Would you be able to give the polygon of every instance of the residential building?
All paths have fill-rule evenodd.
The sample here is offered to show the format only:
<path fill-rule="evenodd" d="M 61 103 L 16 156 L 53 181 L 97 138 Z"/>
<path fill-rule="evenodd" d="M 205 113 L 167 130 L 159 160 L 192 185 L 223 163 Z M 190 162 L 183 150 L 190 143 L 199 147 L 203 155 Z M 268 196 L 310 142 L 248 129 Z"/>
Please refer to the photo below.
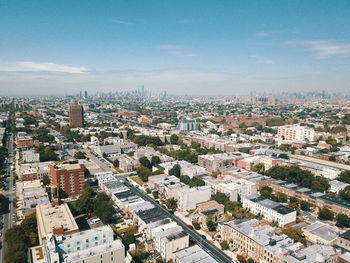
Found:
<path fill-rule="evenodd" d="M 199 129 L 199 125 L 195 119 L 193 120 L 185 119 L 187 118 L 182 117 L 179 121 L 177 127 L 178 130 L 183 131 L 190 131 L 197 130 Z"/>
<path fill-rule="evenodd" d="M 35 163 L 40 161 L 40 154 L 35 152 L 34 150 L 25 150 L 27 151 L 22 151 L 21 154 L 21 160 L 25 163 Z"/>
<path fill-rule="evenodd" d="M 341 234 L 340 234 L 337 240 L 336 245 L 342 249 L 346 251 L 350 252 L 350 230 L 348 230 Z"/>
<path fill-rule="evenodd" d="M 336 263 L 338 259 L 338 258 L 341 254 L 341 251 L 331 246 L 317 244 L 304 248 L 302 248 L 297 251 L 296 251 L 285 257 L 285 262 L 290 263 Z"/>
<path fill-rule="evenodd" d="M 202 187 L 185 188 L 181 189 L 178 194 L 178 200 L 177 198 L 178 204 L 178 210 L 183 212 L 191 209 L 195 209 L 197 204 L 200 203 L 204 202 L 209 200 L 211 196 L 211 190 L 210 186 L 200 186 Z"/>
<path fill-rule="evenodd" d="M 294 244 L 292 239 L 285 235 L 278 235 L 274 234 L 274 228 L 267 224 L 262 224 L 256 219 L 238 219 L 235 220 L 219 224 L 219 229 L 222 242 L 223 240 L 227 241 L 230 247 L 236 250 L 235 252 L 247 258 L 251 258 L 256 262 L 261 262 L 280 263 L 284 262 L 284 258 L 293 247 L 294 246 L 304 246 L 301 244 Z"/>
<path fill-rule="evenodd" d="M 284 227 L 292 225 L 296 223 L 296 211 L 291 208 L 256 194 L 256 195 L 247 196 L 242 198 L 242 204 L 243 208 L 249 209 L 250 212 L 258 216 L 260 216 L 264 219 L 268 221 L 277 223 L 279 227 Z"/>
<path fill-rule="evenodd" d="M 72 127 L 83 127 L 84 125 L 84 118 L 83 107 L 80 105 L 79 105 L 78 101 L 74 100 L 69 106 L 69 125 Z"/>
<path fill-rule="evenodd" d="M 43 262 L 69 263 L 125 263 L 125 250 L 124 246 L 120 240 L 113 240 L 113 231 L 109 225 L 96 228 L 64 236 L 56 235 L 49 235 L 47 239 L 44 241 L 42 246 L 33 247 L 29 251 L 29 258 L 31 263 L 40 263 L 36 260 L 42 258 L 46 260 Z"/>
<path fill-rule="evenodd" d="M 173 253 L 188 247 L 189 245 L 189 235 L 184 231 L 182 227 L 178 226 L 176 226 L 171 228 L 154 233 L 154 241 L 156 250 L 160 253 L 161 257 L 167 262 L 171 259 L 173 258 Z"/>
<path fill-rule="evenodd" d="M 286 140 L 305 141 L 303 140 L 313 141 L 315 136 L 315 131 L 311 128 L 306 127 L 308 126 L 292 125 L 284 125 L 286 126 L 282 126 L 278 127 L 278 131 L 277 132 L 278 136 L 283 138 Z"/>
<path fill-rule="evenodd" d="M 35 207 L 40 204 L 46 204 L 50 202 L 48 195 L 45 190 L 45 189 L 39 180 L 35 180 L 31 181 L 22 181 L 24 182 L 16 181 L 16 196 L 18 197 L 17 202 L 17 213 L 24 217 L 35 211 Z"/>
<path fill-rule="evenodd" d="M 197 245 L 195 245 L 178 251 L 174 253 L 173 254 L 173 259 L 174 263 L 216 263 L 217 261 L 213 258 L 210 255 Z"/>
<path fill-rule="evenodd" d="M 280 192 L 285 194 L 290 197 L 296 197 L 297 199 L 305 201 L 309 203 L 313 206 L 320 207 L 326 207 L 331 211 L 336 214 L 345 214 L 350 216 L 350 203 L 345 200 L 340 199 L 336 197 L 329 196 L 319 192 L 315 192 L 308 188 L 302 187 L 298 187 L 300 186 L 294 184 L 290 184 L 282 180 L 278 180 L 273 182 L 270 186 L 275 192 Z"/>
<path fill-rule="evenodd" d="M 206 229 L 207 227 L 207 222 L 210 218 L 213 222 L 217 222 L 219 219 L 224 213 L 224 205 L 218 203 L 214 200 L 204 202 L 196 204 L 196 209 L 191 215 L 192 221 L 196 221 L 200 224 L 202 228 Z"/>
<path fill-rule="evenodd" d="M 36 206 L 36 216 L 37 220 L 38 230 L 39 243 L 42 244 L 45 239 L 51 234 L 58 235 L 69 235 L 74 233 L 79 232 L 79 228 L 67 204 L 65 203 L 61 205 L 57 206 L 53 206 L 53 205 L 49 203 L 47 204 L 41 204 Z"/>
<path fill-rule="evenodd" d="M 85 168 L 83 164 L 62 164 L 58 165 L 50 165 L 50 171 L 51 187 L 57 194 L 53 193 L 54 198 L 58 198 L 66 196 L 79 195 L 83 192 L 84 176 Z"/>
<path fill-rule="evenodd" d="M 302 228 L 303 232 L 303 233 L 307 239 L 309 241 L 315 244 L 331 245 L 335 245 L 337 241 L 338 235 L 338 234 L 334 228 L 327 224 L 323 223 L 319 221 L 316 221 L 316 222 L 306 226 Z"/>

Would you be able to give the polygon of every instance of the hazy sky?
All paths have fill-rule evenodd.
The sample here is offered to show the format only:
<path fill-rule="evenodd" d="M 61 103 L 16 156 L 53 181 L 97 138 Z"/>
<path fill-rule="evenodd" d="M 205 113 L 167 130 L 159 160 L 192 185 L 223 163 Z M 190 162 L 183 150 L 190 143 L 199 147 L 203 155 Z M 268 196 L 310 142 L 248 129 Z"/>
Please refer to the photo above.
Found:
<path fill-rule="evenodd" d="M 321 90 L 350 92 L 350 1 L 293 0 L 239 1 L 192 0 L 96 1 L 63 0 L 55 1 L 31 1 L 0 0 L 0 95 L 39 94 L 59 94 L 76 92 L 80 90 L 97 91 L 109 91 L 133 89 L 144 85 L 148 90 L 165 91 L 174 94 L 200 94 L 211 95 L 240 94 L 252 91 L 294 91 Z"/>

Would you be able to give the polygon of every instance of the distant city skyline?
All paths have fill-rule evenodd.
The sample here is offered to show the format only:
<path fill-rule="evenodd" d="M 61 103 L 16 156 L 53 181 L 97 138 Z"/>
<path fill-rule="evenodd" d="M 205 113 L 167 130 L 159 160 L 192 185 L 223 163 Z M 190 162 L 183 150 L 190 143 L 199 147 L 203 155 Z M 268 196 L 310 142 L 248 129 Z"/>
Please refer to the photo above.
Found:
<path fill-rule="evenodd" d="M 282 92 L 321 91 L 350 93 L 350 36 L 348 28 L 350 21 L 350 1 L 344 1 L 222 1 L 218 2 L 210 1 L 98 1 L 3 1 L 0 4 L 0 90 L 2 95 L 49 95 L 78 93 L 82 90 L 92 93 L 133 90 L 143 86 L 153 92 L 165 92 L 176 95 L 245 95 L 251 92 Z"/>

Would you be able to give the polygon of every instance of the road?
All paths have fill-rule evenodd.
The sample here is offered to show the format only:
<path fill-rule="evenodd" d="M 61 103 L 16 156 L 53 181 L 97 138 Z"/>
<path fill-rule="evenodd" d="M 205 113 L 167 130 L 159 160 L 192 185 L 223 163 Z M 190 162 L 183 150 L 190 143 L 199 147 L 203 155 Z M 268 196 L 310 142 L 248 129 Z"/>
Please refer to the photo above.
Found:
<path fill-rule="evenodd" d="M 12 201 L 15 196 L 15 191 L 13 190 L 14 176 L 13 172 L 11 169 L 11 164 L 15 165 L 14 164 L 13 134 L 12 136 L 11 132 L 8 137 L 7 143 L 7 147 L 9 155 L 8 161 L 9 160 L 6 171 L 9 175 L 10 173 L 8 188 L 9 186 L 9 190 L 4 192 L 3 194 L 8 197 L 10 201 L 9 208 L 9 212 L 3 215 L 4 219 L 3 220 L 4 226 L 3 224 L 2 234 L 1 238 L 2 248 L 0 251 L 0 262 L 4 262 L 4 258 L 6 249 L 6 246 L 4 234 L 6 233 L 6 231 L 12 227 L 14 223 L 13 221 L 14 209 Z"/>
<path fill-rule="evenodd" d="M 150 202 L 155 206 L 162 210 L 168 217 L 182 227 L 188 233 L 192 240 L 196 242 L 200 247 L 216 260 L 217 262 L 222 263 L 232 263 L 232 259 L 224 253 L 224 252 L 208 241 L 202 238 L 200 234 L 195 231 L 191 229 L 180 219 L 176 216 L 170 213 L 163 207 L 159 204 L 156 201 L 141 190 L 136 188 L 131 184 L 129 182 L 125 182 L 126 185 L 136 194 L 140 196 L 145 200 L 149 201 Z"/>

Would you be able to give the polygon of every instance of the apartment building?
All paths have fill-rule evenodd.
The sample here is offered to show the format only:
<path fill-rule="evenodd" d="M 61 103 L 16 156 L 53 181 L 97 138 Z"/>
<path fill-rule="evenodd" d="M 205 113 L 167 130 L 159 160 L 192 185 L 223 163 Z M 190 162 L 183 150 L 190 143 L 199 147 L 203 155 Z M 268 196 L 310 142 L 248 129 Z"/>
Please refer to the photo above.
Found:
<path fill-rule="evenodd" d="M 330 225 L 318 221 L 315 222 L 302 228 L 303 232 L 303 233 L 307 239 L 309 241 L 315 244 L 331 245 L 335 245 L 337 241 L 338 237 L 338 234 L 335 228 L 330 226 Z"/>
<path fill-rule="evenodd" d="M 58 198 L 66 196 L 79 195 L 83 192 L 84 176 L 85 168 L 83 164 L 62 164 L 58 165 L 50 165 L 50 171 L 51 187 L 56 191 L 56 195 L 54 195 L 54 198 L 58 197 Z"/>
<path fill-rule="evenodd" d="M 154 233 L 154 241 L 156 250 L 160 253 L 161 257 L 167 262 L 171 259 L 173 258 L 173 253 L 188 247 L 189 245 L 189 235 L 185 232 L 181 226 L 176 226 L 171 228 Z"/>
<path fill-rule="evenodd" d="M 288 255 L 286 255 L 285 260 L 286 263 L 334 263 L 338 262 L 338 258 L 341 254 L 341 251 L 331 246 L 329 246 L 318 244 L 314 244 L 316 245 L 309 246 L 305 248 L 301 248 L 298 250 L 293 252 Z"/>
<path fill-rule="evenodd" d="M 46 260 L 44 262 L 69 263 L 125 263 L 125 250 L 124 246 L 120 240 L 113 240 L 113 231 L 110 226 L 103 226 L 101 227 L 95 228 L 65 236 L 51 235 L 44 241 L 42 246 L 33 247 L 29 251 L 29 258 L 31 263 L 38 263 L 37 258 L 39 257 Z"/>
<path fill-rule="evenodd" d="M 214 200 L 204 202 L 196 204 L 196 210 L 190 215 L 193 222 L 194 221 L 195 221 L 199 223 L 203 229 L 207 229 L 207 222 L 210 218 L 213 222 L 217 222 L 222 215 L 224 215 L 224 205 L 218 203 Z"/>
<path fill-rule="evenodd" d="M 214 194 L 218 193 L 218 192 L 226 194 L 229 197 L 230 201 L 238 201 L 243 197 L 255 194 L 257 193 L 257 187 L 255 183 L 244 179 L 236 179 L 232 177 L 231 176 L 231 181 L 227 182 L 219 182 L 222 181 L 220 178 L 215 180 L 215 179 L 206 178 L 205 180 L 206 184 L 211 186 L 212 192 Z"/>
<path fill-rule="evenodd" d="M 210 255 L 197 245 L 195 245 L 178 251 L 174 253 L 173 254 L 173 259 L 174 263 L 216 263 L 217 261 L 213 258 Z"/>
<path fill-rule="evenodd" d="M 248 258 L 252 258 L 255 262 L 284 263 L 284 258 L 293 247 L 294 243 L 292 239 L 285 235 L 278 235 L 274 234 L 274 228 L 267 224 L 262 224 L 256 219 L 239 219 L 219 224 L 219 228 L 221 239 L 227 241 L 232 248 L 236 249 L 236 253 Z M 297 246 L 303 246 L 300 242 Z"/>
<path fill-rule="evenodd" d="M 42 244 L 45 239 L 51 234 L 58 235 L 69 235 L 74 233 L 79 232 L 79 228 L 67 204 L 65 203 L 61 205 L 57 206 L 53 206 L 53 205 L 49 203 L 47 204 L 41 204 L 36 206 L 36 216 L 37 220 L 38 230 L 39 243 Z"/>
<path fill-rule="evenodd" d="M 296 197 L 297 199 L 305 201 L 309 203 L 313 206 L 319 207 L 323 207 L 327 208 L 331 211 L 336 214 L 345 214 L 350 216 L 350 203 L 344 200 L 335 197 L 329 196 L 319 192 L 315 192 L 308 188 L 302 187 L 298 187 L 300 186 L 294 184 L 290 184 L 282 180 L 278 180 L 274 182 L 269 186 L 276 192 L 280 192 L 285 194 L 291 197 Z"/>
<path fill-rule="evenodd" d="M 40 161 L 40 154 L 35 152 L 34 150 L 26 150 L 21 152 L 21 160 L 25 163 L 35 163 Z"/>
<path fill-rule="evenodd" d="M 267 221 L 277 223 L 279 227 L 284 227 L 292 225 L 296 223 L 296 211 L 293 209 L 259 195 L 255 195 L 247 196 L 242 198 L 242 204 L 243 208 L 249 209 L 251 213 L 256 214 L 254 215 L 260 216 Z"/>
<path fill-rule="evenodd" d="M 284 125 L 286 126 L 282 126 L 278 127 L 278 131 L 277 132 L 278 136 L 284 138 L 285 140 L 304 141 L 304 140 L 313 141 L 315 137 L 315 131 L 311 128 L 306 127 L 308 126 L 292 125 Z"/>
<path fill-rule="evenodd" d="M 24 217 L 30 214 L 35 211 L 35 207 L 40 204 L 46 204 L 50 202 L 47 194 L 44 188 L 41 184 L 40 180 L 35 180 L 31 181 L 22 181 L 24 182 L 16 181 L 16 196 L 18 197 L 17 202 L 18 207 L 17 209 L 17 213 Z"/>
<path fill-rule="evenodd" d="M 23 181 L 39 180 L 43 180 L 45 178 L 49 178 L 50 171 L 49 166 L 53 163 L 51 162 L 36 162 L 38 163 L 33 163 L 21 164 L 18 166 L 17 171 L 16 171 L 18 175 L 20 180 Z"/>
<path fill-rule="evenodd" d="M 183 212 L 188 210 L 195 209 L 197 204 L 200 203 L 204 202 L 209 200 L 211 196 L 211 190 L 210 186 L 202 186 L 200 187 L 195 187 L 191 188 L 187 187 L 188 188 L 182 188 L 178 193 L 178 200 L 177 198 L 178 204 L 178 210 Z"/>
<path fill-rule="evenodd" d="M 204 168 L 210 173 L 216 171 L 217 171 L 222 168 L 228 166 L 236 165 L 237 161 L 243 157 L 226 153 L 220 153 L 218 154 L 214 154 L 202 155 L 198 156 L 198 165 Z"/>

